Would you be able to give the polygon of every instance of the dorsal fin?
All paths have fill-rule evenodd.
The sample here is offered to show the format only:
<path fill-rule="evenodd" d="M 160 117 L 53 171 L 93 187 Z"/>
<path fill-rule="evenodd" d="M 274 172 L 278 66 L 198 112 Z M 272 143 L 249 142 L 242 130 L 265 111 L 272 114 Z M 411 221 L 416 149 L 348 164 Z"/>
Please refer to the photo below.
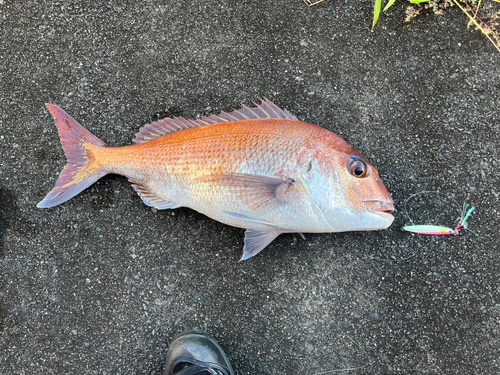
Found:
<path fill-rule="evenodd" d="M 146 143 L 154 139 L 179 130 L 195 127 L 224 122 L 239 121 L 253 119 L 269 119 L 271 118 L 297 120 L 297 118 L 285 109 L 281 109 L 265 97 L 260 104 L 252 103 L 257 106 L 252 108 L 244 106 L 240 109 L 228 113 L 222 112 L 218 115 L 213 115 L 194 120 L 187 120 L 181 117 L 167 118 L 146 125 L 142 127 L 133 140 L 134 143 Z"/>

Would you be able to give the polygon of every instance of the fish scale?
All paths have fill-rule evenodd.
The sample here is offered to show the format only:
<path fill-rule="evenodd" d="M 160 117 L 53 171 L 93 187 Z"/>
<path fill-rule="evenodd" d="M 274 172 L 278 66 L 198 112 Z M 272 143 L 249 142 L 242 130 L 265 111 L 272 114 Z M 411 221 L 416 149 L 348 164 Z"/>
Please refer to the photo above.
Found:
<path fill-rule="evenodd" d="M 128 177 L 145 204 L 160 209 L 171 209 L 183 206 L 194 209 L 222 223 L 246 229 L 243 259 L 255 256 L 281 233 L 298 232 L 331 232 L 384 229 L 392 223 L 393 202 L 374 167 L 356 150 L 336 134 L 317 126 L 300 121 L 265 98 L 261 104 L 251 108 L 245 106 L 239 110 L 195 120 L 186 120 L 182 118 L 164 119 L 144 126 L 136 135 L 133 146 L 109 147 L 58 107 L 47 103 L 48 109 L 54 117 L 68 162 L 54 188 L 37 207 L 46 208 L 56 206 L 71 198 L 108 173 L 120 174 Z"/>

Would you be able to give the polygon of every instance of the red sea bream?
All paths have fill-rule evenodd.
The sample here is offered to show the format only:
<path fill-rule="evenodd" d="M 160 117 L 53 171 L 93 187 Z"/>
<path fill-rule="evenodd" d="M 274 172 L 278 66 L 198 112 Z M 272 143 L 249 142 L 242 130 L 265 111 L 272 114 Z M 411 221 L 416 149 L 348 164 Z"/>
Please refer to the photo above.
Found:
<path fill-rule="evenodd" d="M 239 110 L 194 120 L 179 118 L 168 118 L 146 125 L 137 133 L 132 146 L 110 147 L 76 122 L 73 118 L 55 105 L 46 104 L 54 118 L 68 162 L 52 190 L 37 207 L 44 208 L 56 206 L 70 199 L 108 173 L 125 175 L 146 205 L 161 209 L 188 207 L 224 224 L 246 229 L 242 260 L 250 258 L 262 250 L 281 233 L 312 233 L 386 229 L 393 221 L 394 204 L 376 169 L 357 151 L 337 135 L 323 128 L 297 120 L 295 116 L 264 99 L 261 104 L 251 108 L 245 106 Z"/>

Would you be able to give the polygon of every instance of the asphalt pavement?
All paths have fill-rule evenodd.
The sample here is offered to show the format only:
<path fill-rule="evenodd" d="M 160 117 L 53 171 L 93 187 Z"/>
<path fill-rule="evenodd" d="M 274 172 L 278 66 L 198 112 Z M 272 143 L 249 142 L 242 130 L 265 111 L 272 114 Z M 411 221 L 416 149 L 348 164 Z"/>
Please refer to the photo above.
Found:
<path fill-rule="evenodd" d="M 237 374 L 500 374 L 499 144 L 500 53 L 478 32 L 467 28 L 467 17 L 455 8 L 438 18 L 426 13 L 410 23 L 403 23 L 406 3 L 398 1 L 371 32 L 372 2 L 330 0 L 309 9 L 301 0 L 246 1 L 40 1 L 0 0 L 0 354 L 0 374 L 161 374 L 170 339 L 186 329 L 202 329 L 214 335 L 229 356 Z M 49 210 L 35 207 L 52 188 L 65 163 L 56 128 L 43 103 L 57 104 L 110 146 L 128 145 L 141 125 L 168 116 L 200 117 L 246 106 L 264 96 L 303 120 L 336 132 L 366 156 L 377 168 L 396 204 L 395 222 L 385 231 L 330 234 L 282 235 L 257 256 L 241 263 L 244 232 L 185 208 L 159 211 L 146 207 L 125 178 L 110 174 L 70 201 Z M 458 236 L 422 236 L 401 231 L 409 221 L 403 206 L 415 223 L 456 226 L 464 202 L 477 206 L 468 223 L 473 233 L 462 229 Z"/>

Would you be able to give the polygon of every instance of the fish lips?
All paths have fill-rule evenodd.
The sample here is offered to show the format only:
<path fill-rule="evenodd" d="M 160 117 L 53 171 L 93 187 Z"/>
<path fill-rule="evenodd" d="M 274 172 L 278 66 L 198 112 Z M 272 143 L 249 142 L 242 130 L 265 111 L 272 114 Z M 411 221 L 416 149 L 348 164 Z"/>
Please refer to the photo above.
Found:
<path fill-rule="evenodd" d="M 391 225 L 394 219 L 394 216 L 390 214 L 395 211 L 394 203 L 392 199 L 386 201 L 375 200 L 371 201 L 366 201 L 364 202 L 368 211 L 381 217 L 389 221 L 387 227 Z"/>

